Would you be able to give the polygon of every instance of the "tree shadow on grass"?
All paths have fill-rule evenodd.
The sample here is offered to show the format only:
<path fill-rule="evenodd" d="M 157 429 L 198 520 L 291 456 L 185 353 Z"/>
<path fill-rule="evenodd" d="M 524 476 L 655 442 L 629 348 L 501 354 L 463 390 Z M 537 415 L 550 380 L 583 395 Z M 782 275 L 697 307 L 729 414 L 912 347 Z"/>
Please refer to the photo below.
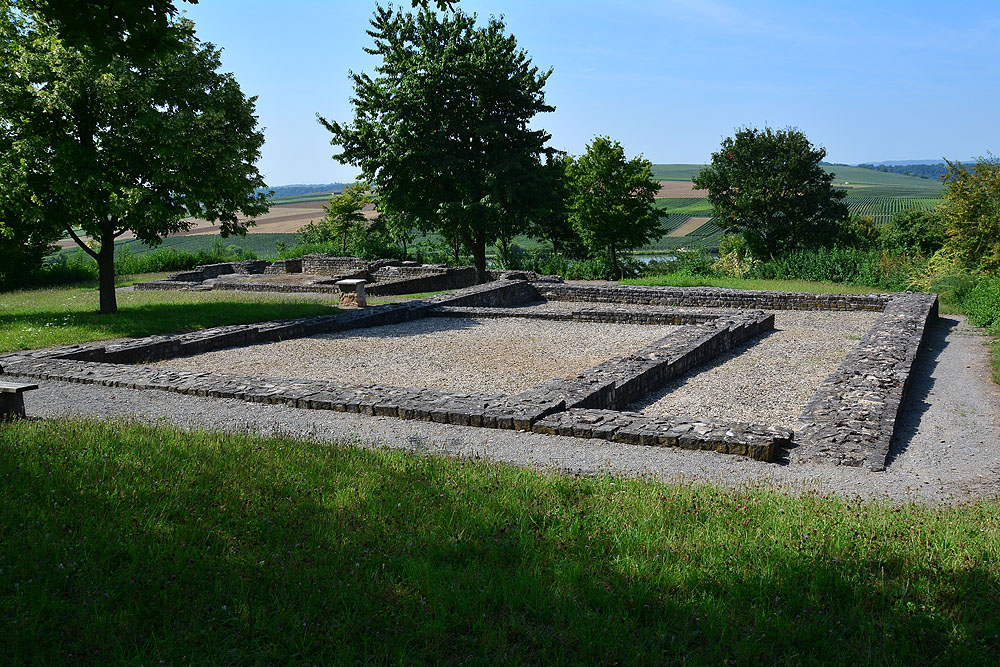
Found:
<path fill-rule="evenodd" d="M 862 558 L 851 546 L 806 548 L 793 520 L 779 522 L 781 535 L 764 545 L 744 540 L 733 516 L 732 548 L 698 545 L 709 517 L 696 499 L 674 499 L 652 509 L 673 518 L 647 538 L 603 508 L 632 499 L 593 481 L 561 478 L 539 483 L 534 473 L 428 457 L 170 431 L 98 425 L 73 432 L 0 430 L 0 469 L 11 501 L 0 508 L 4 563 L 0 575 L 6 631 L 0 649 L 11 660 L 63 661 L 69 656 L 101 660 L 252 663 L 294 660 L 332 664 L 348 661 L 483 662 L 689 662 L 988 663 L 998 656 L 996 615 L 997 574 L 985 561 L 945 571 L 929 560 L 907 565 L 892 556 Z M 767 523 L 767 510 L 748 518 Z"/>

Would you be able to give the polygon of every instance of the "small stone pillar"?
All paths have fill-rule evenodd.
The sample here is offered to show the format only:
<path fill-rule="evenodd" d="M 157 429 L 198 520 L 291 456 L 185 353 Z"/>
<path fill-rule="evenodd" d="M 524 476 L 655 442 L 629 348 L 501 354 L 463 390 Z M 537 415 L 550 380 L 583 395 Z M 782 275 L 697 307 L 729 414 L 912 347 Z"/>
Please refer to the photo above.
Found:
<path fill-rule="evenodd" d="M 363 308 L 367 306 L 365 288 L 366 280 L 362 279 L 346 279 L 335 282 L 339 290 L 339 305 L 342 307 L 354 307 Z"/>

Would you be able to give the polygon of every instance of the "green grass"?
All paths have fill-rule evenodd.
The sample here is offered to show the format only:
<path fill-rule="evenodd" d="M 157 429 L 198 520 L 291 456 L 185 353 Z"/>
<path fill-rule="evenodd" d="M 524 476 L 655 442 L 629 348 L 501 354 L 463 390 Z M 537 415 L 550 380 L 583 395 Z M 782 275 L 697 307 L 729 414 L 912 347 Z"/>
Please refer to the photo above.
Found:
<path fill-rule="evenodd" d="M 336 297 L 327 302 L 280 294 L 253 294 L 218 291 L 190 292 L 158 291 L 127 291 L 117 293 L 119 312 L 111 315 L 98 315 L 99 295 L 94 285 L 26 290 L 0 293 L 0 353 L 23 349 L 33 349 L 57 345 L 192 330 L 225 325 L 335 313 L 331 305 Z M 154 279 L 150 276 L 131 276 L 130 280 Z"/>
<path fill-rule="evenodd" d="M 883 291 L 873 287 L 827 282 L 820 282 L 800 280 L 773 280 L 694 276 L 684 273 L 672 274 L 621 280 L 621 284 L 656 286 L 671 286 L 688 287 L 703 286 L 736 289 L 776 291 L 804 292 L 820 294 L 864 294 Z"/>
<path fill-rule="evenodd" d="M 1000 658 L 1000 506 L 994 501 L 937 509 L 843 501 L 812 494 L 797 497 L 760 489 L 739 491 L 602 477 L 574 478 L 479 462 L 307 442 L 85 421 L 17 422 L 0 426 L 0 543 L 0 652 L 6 664 L 73 662 L 147 664 L 343 664 L 355 662 L 794 664 L 995 664 Z"/>

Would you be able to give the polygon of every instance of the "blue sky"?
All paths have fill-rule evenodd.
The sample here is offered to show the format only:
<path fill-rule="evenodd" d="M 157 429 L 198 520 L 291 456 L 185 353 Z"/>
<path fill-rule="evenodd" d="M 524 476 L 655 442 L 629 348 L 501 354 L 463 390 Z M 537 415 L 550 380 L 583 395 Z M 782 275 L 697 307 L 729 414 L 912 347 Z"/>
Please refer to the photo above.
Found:
<path fill-rule="evenodd" d="M 480 16 L 504 15 L 508 29 L 541 69 L 554 68 L 545 96 L 557 111 L 536 117 L 535 125 L 552 133 L 552 146 L 578 155 L 596 134 L 607 135 L 621 142 L 630 156 L 639 153 L 656 163 L 705 163 L 722 140 L 740 126 L 797 126 L 835 162 L 933 158 L 966 159 L 1000 149 L 1000 1 L 751 2 L 687 0 L 574 0 L 461 0 L 459 6 Z M 258 96 L 258 113 L 267 138 L 260 167 L 270 185 L 354 180 L 356 168 L 334 162 L 328 134 L 315 120 L 316 112 L 336 120 L 351 120 L 349 71 L 371 71 L 377 62 L 361 50 L 371 42 L 365 31 L 375 3 L 367 0 L 270 0 L 200 0 L 198 6 L 177 2 L 195 22 L 198 36 L 223 48 L 223 70 L 234 72 L 245 94 Z"/>

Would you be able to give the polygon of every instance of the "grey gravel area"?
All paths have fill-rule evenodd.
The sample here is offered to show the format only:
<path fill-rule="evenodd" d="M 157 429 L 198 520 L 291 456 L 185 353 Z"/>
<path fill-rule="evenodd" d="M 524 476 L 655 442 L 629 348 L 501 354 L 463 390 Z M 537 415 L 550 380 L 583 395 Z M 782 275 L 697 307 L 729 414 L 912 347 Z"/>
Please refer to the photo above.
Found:
<path fill-rule="evenodd" d="M 869 312 L 833 313 L 829 312 L 777 311 L 775 315 L 775 330 L 724 355 L 698 373 L 680 378 L 649 394 L 627 409 L 653 415 L 687 415 L 708 419 L 765 424 L 794 428 L 798 417 L 823 380 L 834 371 L 878 318 L 879 313 Z"/>
<path fill-rule="evenodd" d="M 217 351 L 159 362 L 160 366 L 261 376 L 334 380 L 343 384 L 375 384 L 405 387 L 442 388 L 488 393 L 515 394 L 554 378 L 572 376 L 610 358 L 632 352 L 668 334 L 670 326 L 612 325 L 597 323 L 557 322 L 527 319 L 425 318 L 404 323 Z"/>
<path fill-rule="evenodd" d="M 980 331 L 966 325 L 961 317 L 947 316 L 930 329 L 927 348 L 919 355 L 899 437 L 894 444 L 886 471 L 875 473 L 856 468 L 771 464 L 721 454 L 619 444 L 603 441 L 457 426 L 212 399 L 154 391 L 139 391 L 47 381 L 26 397 L 28 414 L 35 417 L 91 416 L 96 417 L 121 417 L 173 424 L 187 428 L 207 428 L 266 434 L 282 433 L 325 441 L 335 440 L 367 447 L 391 447 L 423 453 L 437 453 L 499 461 L 575 474 L 611 474 L 687 483 L 706 481 L 736 488 L 762 484 L 796 493 L 813 493 L 927 503 L 956 502 L 999 494 L 1000 486 L 1000 393 L 989 377 L 988 348 Z"/>

